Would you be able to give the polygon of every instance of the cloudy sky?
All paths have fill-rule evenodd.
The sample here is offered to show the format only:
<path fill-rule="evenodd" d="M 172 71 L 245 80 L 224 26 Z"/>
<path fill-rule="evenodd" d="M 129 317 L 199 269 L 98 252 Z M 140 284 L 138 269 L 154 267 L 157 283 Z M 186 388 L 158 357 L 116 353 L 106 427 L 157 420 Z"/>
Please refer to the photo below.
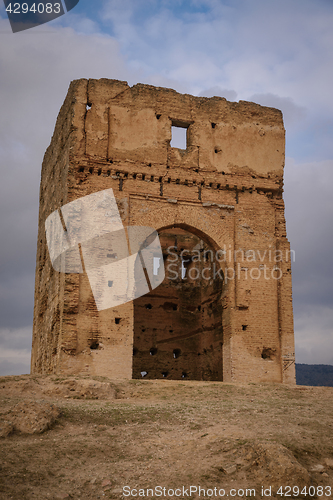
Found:
<path fill-rule="evenodd" d="M 0 261 L 0 375 L 28 373 L 30 369 L 30 356 L 40 173 L 42 158 L 51 138 L 57 114 L 64 99 L 71 80 L 79 78 L 110 78 L 126 80 L 132 85 L 139 82 L 174 88 L 178 91 L 205 96 L 219 95 L 231 100 L 248 100 L 282 109 L 287 132 L 285 180 L 285 198 L 288 237 L 297 256 L 292 268 L 297 363 L 333 364 L 333 278 L 332 274 L 333 158 L 333 2 L 329 0 L 121 0 L 81 0 L 72 11 L 50 23 L 25 31 L 13 34 L 2 2 L 0 8 L 0 222 L 1 226 Z"/>

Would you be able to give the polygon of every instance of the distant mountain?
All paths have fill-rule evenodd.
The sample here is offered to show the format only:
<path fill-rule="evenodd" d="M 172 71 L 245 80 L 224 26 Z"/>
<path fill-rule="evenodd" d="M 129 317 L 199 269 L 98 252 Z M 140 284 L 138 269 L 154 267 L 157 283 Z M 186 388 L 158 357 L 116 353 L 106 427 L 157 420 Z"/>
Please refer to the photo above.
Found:
<path fill-rule="evenodd" d="M 329 386 L 333 387 L 333 365 L 320 365 L 298 364 L 296 362 L 296 381 L 297 385 L 318 386 Z"/>

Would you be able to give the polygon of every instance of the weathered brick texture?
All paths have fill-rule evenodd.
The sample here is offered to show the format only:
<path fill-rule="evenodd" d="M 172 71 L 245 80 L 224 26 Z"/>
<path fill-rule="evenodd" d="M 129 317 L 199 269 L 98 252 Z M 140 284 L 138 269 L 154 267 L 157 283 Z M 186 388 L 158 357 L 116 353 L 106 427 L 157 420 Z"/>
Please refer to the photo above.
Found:
<path fill-rule="evenodd" d="M 233 103 L 219 97 L 202 98 L 179 94 L 173 90 L 139 84 L 132 87 L 120 80 L 80 80 L 72 82 L 58 117 L 53 137 L 44 157 L 41 180 L 33 339 L 31 369 L 33 373 L 91 374 L 120 378 L 142 377 L 141 372 L 147 372 L 147 378 L 186 378 L 210 380 L 295 383 L 290 247 L 286 235 L 283 198 L 282 200 L 285 135 L 281 111 L 248 102 Z M 53 270 L 46 245 L 45 220 L 54 210 L 75 199 L 109 187 L 113 189 L 124 226 L 136 225 L 153 227 L 159 232 L 166 273 L 165 281 L 149 294 L 117 307 L 101 311 L 97 310 L 86 274 L 63 274 Z M 172 126 L 187 128 L 187 144 L 184 150 L 170 147 Z"/>

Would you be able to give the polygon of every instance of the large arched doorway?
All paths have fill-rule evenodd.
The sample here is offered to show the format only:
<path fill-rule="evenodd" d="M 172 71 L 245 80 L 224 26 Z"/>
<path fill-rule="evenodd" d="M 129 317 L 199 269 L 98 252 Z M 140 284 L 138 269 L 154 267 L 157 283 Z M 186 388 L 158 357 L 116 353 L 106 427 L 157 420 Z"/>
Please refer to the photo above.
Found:
<path fill-rule="evenodd" d="M 201 236 L 184 227 L 171 227 L 158 231 L 163 253 L 165 272 L 165 278 L 162 284 L 150 293 L 135 300 L 134 307 L 133 379 L 145 377 L 152 379 L 165 378 L 169 379 L 222 380 L 222 350 L 223 340 L 222 317 L 222 305 L 221 301 L 223 282 L 223 275 L 213 247 Z"/>

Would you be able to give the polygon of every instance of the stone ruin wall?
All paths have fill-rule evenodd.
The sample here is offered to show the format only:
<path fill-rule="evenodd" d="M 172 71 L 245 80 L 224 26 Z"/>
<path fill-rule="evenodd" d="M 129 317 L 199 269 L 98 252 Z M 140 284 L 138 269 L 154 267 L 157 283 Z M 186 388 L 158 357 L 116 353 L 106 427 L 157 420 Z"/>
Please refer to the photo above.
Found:
<path fill-rule="evenodd" d="M 82 80 L 73 81 L 58 117 L 54 133 L 42 165 L 31 373 L 85 374 L 106 376 L 117 379 L 141 377 L 142 370 L 148 372 L 147 378 L 182 378 L 247 382 L 274 382 L 295 383 L 293 319 L 290 260 L 271 262 L 267 250 L 281 250 L 285 257 L 289 249 L 284 218 L 283 179 L 285 131 L 281 111 L 248 102 L 229 102 L 219 97 L 201 98 L 180 94 L 172 90 L 139 84 L 132 87 L 122 80 Z M 232 263 L 237 279 L 221 282 L 217 280 L 169 281 L 168 272 L 162 285 L 139 299 L 107 310 L 97 311 L 86 274 L 63 274 L 53 270 L 47 249 L 44 225 L 48 215 L 63 205 L 80 197 L 108 188 L 113 189 L 124 226 L 145 224 L 158 230 L 164 255 L 167 247 L 176 243 L 177 252 L 185 248 L 190 255 L 196 245 L 213 253 L 220 248 L 267 253 L 263 261 Z M 252 267 L 258 268 L 258 263 L 271 271 L 275 265 L 281 270 L 282 279 L 245 279 Z M 170 147 L 172 125 L 188 129 L 186 150 Z M 196 264 L 190 260 L 187 266 L 208 266 L 204 261 Z M 228 263 L 219 262 L 225 274 Z"/>

